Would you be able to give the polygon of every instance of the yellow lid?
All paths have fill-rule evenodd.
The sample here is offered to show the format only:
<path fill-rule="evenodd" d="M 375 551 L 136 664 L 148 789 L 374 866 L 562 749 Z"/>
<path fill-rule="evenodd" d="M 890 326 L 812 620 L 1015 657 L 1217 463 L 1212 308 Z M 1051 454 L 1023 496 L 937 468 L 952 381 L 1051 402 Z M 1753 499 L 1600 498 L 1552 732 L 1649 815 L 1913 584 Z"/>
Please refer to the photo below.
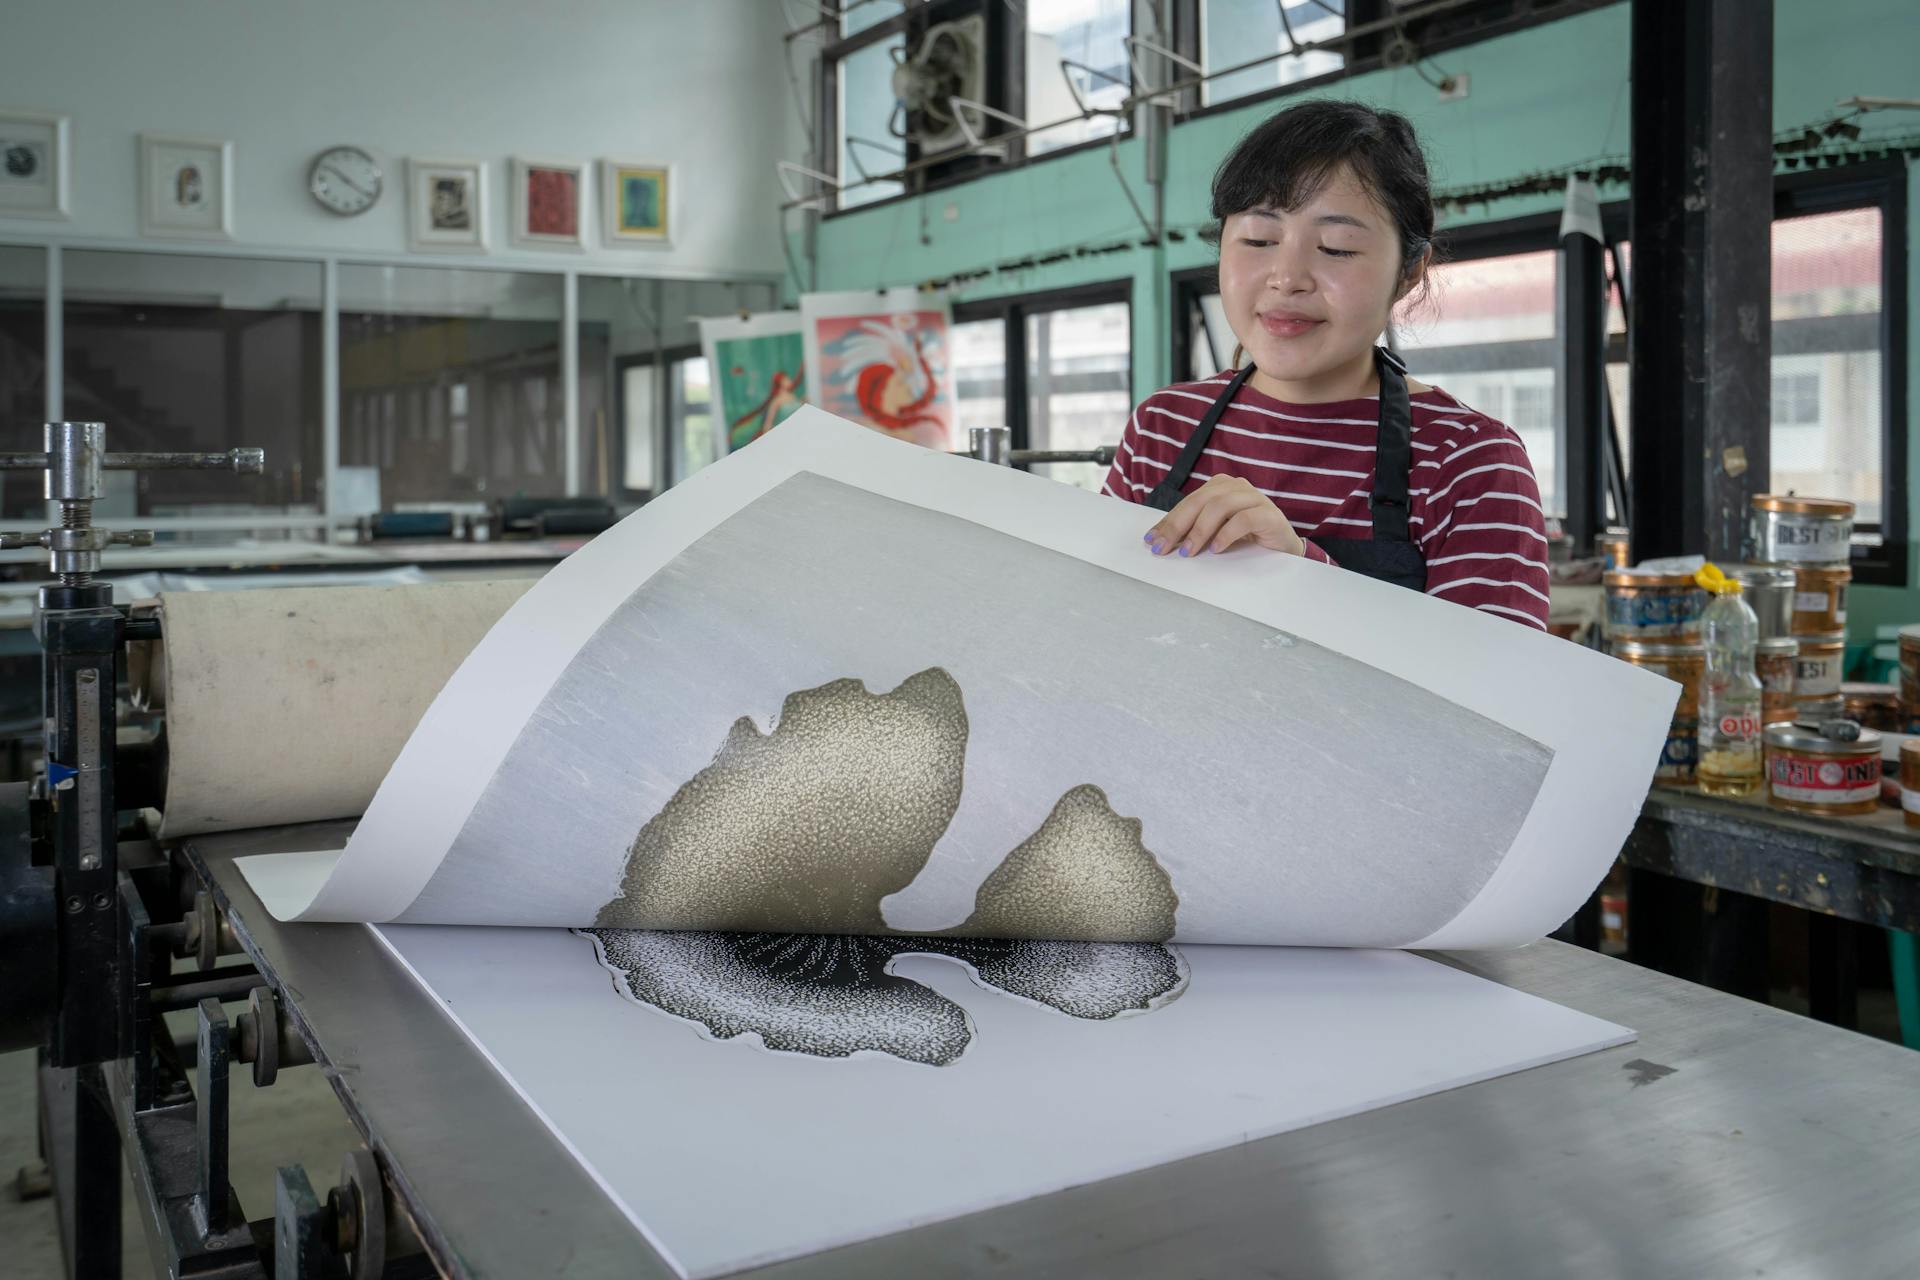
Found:
<path fill-rule="evenodd" d="M 1704 563 L 1694 576 L 1697 584 L 1710 593 L 1717 595 L 1737 594 L 1743 589 L 1741 579 L 1728 577 L 1711 561 Z"/>

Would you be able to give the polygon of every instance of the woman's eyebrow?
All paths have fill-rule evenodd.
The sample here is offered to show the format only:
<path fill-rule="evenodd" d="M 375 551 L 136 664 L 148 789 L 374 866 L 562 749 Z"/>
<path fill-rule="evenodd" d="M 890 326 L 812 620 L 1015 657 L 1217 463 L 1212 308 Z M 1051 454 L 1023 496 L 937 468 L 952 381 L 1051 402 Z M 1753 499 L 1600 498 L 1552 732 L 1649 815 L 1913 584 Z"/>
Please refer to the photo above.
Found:
<path fill-rule="evenodd" d="M 1347 214 L 1330 213 L 1317 216 L 1314 220 L 1316 225 L 1341 225 L 1354 227 L 1363 230 L 1372 230 L 1370 224 L 1360 218 Z"/>

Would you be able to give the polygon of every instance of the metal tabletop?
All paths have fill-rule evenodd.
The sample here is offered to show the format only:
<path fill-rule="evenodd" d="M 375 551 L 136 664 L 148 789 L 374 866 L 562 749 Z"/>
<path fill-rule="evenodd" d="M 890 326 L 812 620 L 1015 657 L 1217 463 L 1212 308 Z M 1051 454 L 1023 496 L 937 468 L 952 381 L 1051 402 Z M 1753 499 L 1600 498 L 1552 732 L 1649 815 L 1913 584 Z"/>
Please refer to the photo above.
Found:
<path fill-rule="evenodd" d="M 988 1276 L 1227 1277 L 1833 1275 L 1851 1280 L 1912 1275 L 1920 1252 L 1920 1054 L 1546 940 L 1513 952 L 1438 955 L 1459 968 L 1638 1030 L 1637 1043 L 755 1271 L 762 1280 Z M 442 1265 L 459 1275 L 507 1278 L 672 1275 L 539 1121 L 363 927 L 277 924 L 230 864 L 236 855 L 343 844 L 346 824 L 196 838 L 187 855 L 220 898 L 250 952 L 291 1004 L 349 1112 L 387 1165 Z M 913 1152 L 875 1177 L 909 1176 L 913 1160 L 939 1160 L 939 1152 Z"/>
<path fill-rule="evenodd" d="M 1871 925 L 1920 932 L 1920 829 L 1907 828 L 1901 811 L 1884 807 L 1872 814 L 1847 817 L 1799 814 L 1770 805 L 1763 797 L 1730 798 L 1656 787 L 1651 791 L 1622 854 L 1629 866 Z"/>

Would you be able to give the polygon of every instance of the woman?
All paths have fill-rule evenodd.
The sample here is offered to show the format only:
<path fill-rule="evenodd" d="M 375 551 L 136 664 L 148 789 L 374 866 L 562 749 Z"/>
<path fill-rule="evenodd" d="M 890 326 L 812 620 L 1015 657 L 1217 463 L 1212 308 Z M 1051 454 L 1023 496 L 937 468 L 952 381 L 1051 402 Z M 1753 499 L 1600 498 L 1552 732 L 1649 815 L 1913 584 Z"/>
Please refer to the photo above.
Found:
<path fill-rule="evenodd" d="M 1510 429 L 1434 387 L 1409 379 L 1396 357 L 1374 345 L 1396 303 L 1426 283 L 1434 221 L 1426 164 L 1406 118 L 1351 102 L 1310 102 L 1279 112 L 1243 139 L 1214 176 L 1209 241 L 1218 245 L 1221 300 L 1247 363 L 1208 380 L 1165 387 L 1137 407 L 1125 431 L 1104 492 L 1168 512 L 1145 537 L 1153 554 L 1186 556 L 1250 546 L 1327 562 L 1544 629 L 1548 610 L 1547 543 L 1537 484 L 1522 443 Z"/>

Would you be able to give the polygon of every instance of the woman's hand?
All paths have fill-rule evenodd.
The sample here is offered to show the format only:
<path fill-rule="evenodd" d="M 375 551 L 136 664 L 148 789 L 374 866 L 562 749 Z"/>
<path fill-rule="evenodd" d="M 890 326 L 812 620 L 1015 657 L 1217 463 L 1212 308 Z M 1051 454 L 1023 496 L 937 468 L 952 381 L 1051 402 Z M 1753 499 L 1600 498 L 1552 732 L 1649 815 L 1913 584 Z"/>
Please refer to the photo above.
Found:
<path fill-rule="evenodd" d="M 1300 556 L 1306 546 L 1282 512 L 1244 478 L 1217 474 L 1184 498 L 1144 536 L 1155 555 L 1197 555 L 1209 549 L 1219 554 L 1244 541 L 1273 550 Z"/>

